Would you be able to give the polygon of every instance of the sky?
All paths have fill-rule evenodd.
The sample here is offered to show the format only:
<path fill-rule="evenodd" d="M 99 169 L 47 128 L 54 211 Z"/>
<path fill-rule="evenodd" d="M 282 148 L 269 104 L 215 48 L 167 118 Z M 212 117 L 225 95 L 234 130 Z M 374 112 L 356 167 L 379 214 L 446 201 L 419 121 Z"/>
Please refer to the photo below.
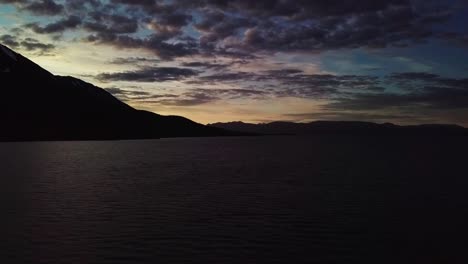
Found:
<path fill-rule="evenodd" d="M 436 123 L 451 123 L 468 126 L 468 16 L 468 0 L 425 0 L 220 0 L 0 0 L 0 42 L 29 58 L 54 74 L 74 76 L 101 87 L 135 108 L 147 110 L 166 115 L 181 115 L 201 123 L 240 121 L 258 123 L 277 121 L 351 120 L 405 124 Z"/>

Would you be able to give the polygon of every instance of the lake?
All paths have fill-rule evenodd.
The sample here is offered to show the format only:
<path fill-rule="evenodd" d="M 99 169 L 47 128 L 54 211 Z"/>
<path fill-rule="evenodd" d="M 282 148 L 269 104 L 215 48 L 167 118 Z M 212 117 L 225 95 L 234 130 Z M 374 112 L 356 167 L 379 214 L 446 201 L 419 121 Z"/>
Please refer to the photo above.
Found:
<path fill-rule="evenodd" d="M 0 249 L 0 263 L 393 263 L 468 263 L 466 248 L 468 244 L 468 172 L 468 138 L 416 137 L 272 136 L 267 137 L 189 138 L 135 141 L 0 143 L 0 173 L 3 245 Z"/>

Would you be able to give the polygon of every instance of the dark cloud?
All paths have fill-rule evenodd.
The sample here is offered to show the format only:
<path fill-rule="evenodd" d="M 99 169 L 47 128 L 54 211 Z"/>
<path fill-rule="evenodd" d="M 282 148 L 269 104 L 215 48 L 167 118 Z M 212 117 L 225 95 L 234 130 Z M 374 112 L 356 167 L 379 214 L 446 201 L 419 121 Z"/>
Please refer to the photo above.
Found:
<path fill-rule="evenodd" d="M 170 60 L 176 57 L 181 57 L 190 55 L 194 55 L 198 53 L 195 43 L 190 39 L 183 42 L 169 43 L 167 37 L 155 34 L 145 38 L 139 38 L 123 35 L 102 33 L 88 36 L 87 41 L 92 43 L 101 44 L 105 44 L 117 47 L 118 48 L 137 48 L 151 51 L 162 59 Z"/>
<path fill-rule="evenodd" d="M 113 87 L 105 88 L 105 90 L 121 100 L 126 101 L 134 100 L 132 101 L 138 100 L 152 98 L 156 96 L 151 93 L 146 91 L 133 89 L 124 89 Z"/>
<path fill-rule="evenodd" d="M 113 64 L 124 65 L 128 64 L 133 65 L 137 65 L 145 63 L 158 63 L 161 61 L 158 59 L 147 58 L 141 57 L 129 57 L 125 58 L 116 58 L 109 62 Z"/>
<path fill-rule="evenodd" d="M 201 94 L 205 94 L 215 96 L 219 98 L 228 99 L 251 98 L 255 98 L 259 99 L 269 95 L 269 92 L 261 90 L 255 89 L 244 89 L 240 88 L 226 89 L 213 89 L 199 88 L 197 89 L 193 89 L 196 93 Z"/>
<path fill-rule="evenodd" d="M 254 73 L 244 72 L 229 72 L 227 73 L 220 73 L 212 75 L 204 76 L 200 77 L 196 82 L 196 83 L 203 84 L 215 84 L 221 82 L 230 82 L 247 81 L 252 80 L 258 76 L 258 75 Z"/>
<path fill-rule="evenodd" d="M 51 51 L 53 51 L 56 47 L 54 46 L 56 45 L 43 43 L 33 38 L 27 38 L 23 39 L 16 36 L 6 34 L 4 35 L 0 35 L 0 42 L 5 45 L 9 46 L 11 48 L 16 49 L 20 49 L 25 50 L 29 52 L 35 52 L 37 56 L 38 55 L 49 55 Z"/>
<path fill-rule="evenodd" d="M 31 38 L 26 38 L 25 40 L 21 41 L 20 46 L 21 44 L 21 47 L 29 51 L 38 51 L 42 54 L 46 54 L 55 49 L 55 46 L 52 44 L 46 44 L 42 43 L 35 39 Z"/>
<path fill-rule="evenodd" d="M 222 70 L 228 68 L 232 66 L 248 64 L 249 63 L 247 60 L 241 59 L 233 59 L 233 60 L 222 62 L 214 60 L 210 62 L 211 61 L 198 61 L 182 62 L 182 66 L 186 67 L 199 68 L 211 69 L 218 70 Z"/>
<path fill-rule="evenodd" d="M 425 41 L 432 37 L 444 38 L 461 43 L 466 42 L 466 36 L 456 33 L 450 33 L 435 30 L 434 25 L 440 25 L 448 21 L 454 12 L 454 4 L 429 1 L 390 0 L 366 0 L 357 2 L 332 0 L 328 1 L 286 0 L 260 0 L 256 1 L 244 0 L 229 1 L 225 0 L 183 0 L 165 1 L 143 0 L 134 1 L 114 0 L 107 2 L 95 0 L 84 0 L 57 2 L 51 0 L 27 1 L 1 0 L 0 3 L 14 4 L 21 10 L 27 10 L 36 14 L 47 15 L 67 14 L 60 21 L 44 26 L 34 23 L 28 26 L 37 33 L 57 33 L 69 30 L 83 29 L 92 33 L 87 40 L 93 43 L 115 46 L 121 48 L 150 50 L 163 59 L 170 59 L 198 54 L 209 56 L 228 56 L 247 59 L 255 58 L 255 53 L 262 51 L 296 51 L 317 52 L 345 48 L 383 48 L 389 46 L 402 47 Z M 136 37 L 133 33 L 152 30 Z M 198 31 L 199 37 L 186 32 Z"/>
<path fill-rule="evenodd" d="M 100 0 L 66 0 L 65 3 L 65 7 L 69 13 L 80 11 L 84 10 L 100 8 L 103 5 Z"/>
<path fill-rule="evenodd" d="M 91 15 L 94 20 L 91 22 L 86 22 L 82 25 L 84 29 L 92 32 L 108 34 L 112 34 L 135 33 L 138 29 L 138 21 L 137 19 L 121 15 L 114 15 L 116 14 L 109 15 L 102 12 L 93 12 Z"/>
<path fill-rule="evenodd" d="M 117 4 L 121 4 L 132 5 L 148 7 L 152 7 L 156 5 L 156 0 L 111 0 L 112 3 Z"/>
<path fill-rule="evenodd" d="M 70 16 L 49 24 L 42 26 L 37 23 L 30 23 L 25 26 L 36 33 L 43 34 L 50 34 L 61 33 L 68 30 L 82 28 L 87 31 L 100 34 L 107 35 L 130 33 L 135 33 L 138 29 L 138 23 L 135 19 L 120 15 L 109 15 L 99 12 L 92 12 L 92 21 L 83 21 L 83 19 L 75 15 Z"/>
<path fill-rule="evenodd" d="M 11 48 L 17 48 L 21 45 L 20 44 L 17 39 L 17 37 L 7 34 L 0 36 L 0 42 L 5 45 L 10 47 Z"/>
<path fill-rule="evenodd" d="M 276 70 L 255 73 L 239 72 L 218 74 L 198 77 L 198 81 L 189 81 L 193 84 L 206 86 L 202 88 L 194 88 L 185 93 L 177 95 L 145 95 L 133 97 L 146 103 L 170 106 L 193 106 L 222 100 L 243 99 L 252 99 L 263 100 L 267 98 L 290 97 L 297 97 L 317 99 L 326 98 L 328 102 L 316 113 L 293 114 L 288 117 L 300 120 L 317 119 L 387 121 L 391 120 L 436 121 L 442 114 L 455 111 L 468 112 L 468 79 L 445 78 L 434 74 L 417 72 L 397 73 L 384 77 L 345 75 L 341 76 L 324 74 L 314 74 L 308 75 L 297 69 L 286 69 L 282 71 Z M 397 79 L 402 82 L 417 82 L 419 88 L 408 90 L 399 87 L 387 88 L 394 84 L 393 79 Z M 245 88 L 212 88 L 211 83 L 232 83 L 236 82 L 249 83 Z M 134 76 L 123 76 L 126 80 L 134 80 Z M 162 78 L 150 77 L 151 81 Z M 122 76 L 118 75 L 117 79 L 121 80 Z M 427 119 L 432 115 L 434 119 Z M 147 78 L 139 76 L 137 78 Z M 269 85 L 270 80 L 273 84 Z"/>
<path fill-rule="evenodd" d="M 158 24 L 164 27 L 164 26 L 180 28 L 189 24 L 192 20 L 192 16 L 189 14 L 178 12 L 172 12 L 170 13 L 164 13 L 158 16 L 157 21 Z"/>
<path fill-rule="evenodd" d="M 356 94 L 343 98 L 339 98 L 334 102 L 330 103 L 327 107 L 332 109 L 371 110 L 380 110 L 394 108 L 412 108 L 417 107 L 421 109 L 468 109 L 468 79 L 445 78 L 431 73 L 397 73 L 388 77 L 389 80 L 395 79 L 399 80 L 398 86 L 399 92 L 375 93 L 362 93 Z"/>
<path fill-rule="evenodd" d="M 285 69 L 281 70 L 271 70 L 258 73 L 252 72 L 225 72 L 202 76 L 194 80 L 187 81 L 188 84 L 197 85 L 218 85 L 221 83 L 251 87 L 255 87 L 267 91 L 277 97 L 287 97 L 320 98 L 329 98 L 337 96 L 343 93 L 363 92 L 368 93 L 383 92 L 385 88 L 380 86 L 381 82 L 378 77 L 370 76 L 345 75 L 317 74 L 305 74 L 302 70 L 296 69 Z"/>
<path fill-rule="evenodd" d="M 268 75 L 275 76 L 280 76 L 285 77 L 297 74 L 299 74 L 303 73 L 303 71 L 299 69 L 283 68 L 285 69 L 275 70 L 269 70 L 264 72 Z"/>
<path fill-rule="evenodd" d="M 363 94 L 355 95 L 350 98 L 341 98 L 335 102 L 331 103 L 327 107 L 328 109 L 351 110 L 381 110 L 394 108 L 395 109 L 414 108 L 416 107 L 422 109 L 426 108 L 439 109 L 468 109 L 468 91 L 463 89 L 445 88 L 434 88 L 426 89 L 426 91 L 419 93 L 399 94 L 393 93 L 371 94 Z"/>
<path fill-rule="evenodd" d="M 195 28 L 203 33 L 202 37 L 200 39 L 200 46 L 203 48 L 214 48 L 218 43 L 220 41 L 230 36 L 236 35 L 240 29 L 255 25 L 255 24 L 251 19 L 239 17 L 234 17 L 226 16 L 221 10 L 216 12 L 209 12 L 205 14 L 202 21 L 194 25 Z"/>
<path fill-rule="evenodd" d="M 209 94 L 203 93 L 193 92 L 189 92 L 177 97 L 178 98 L 163 98 L 156 100 L 154 100 L 150 103 L 154 103 L 167 106 L 195 106 L 208 103 L 219 100 L 220 98 L 214 96 Z"/>
<path fill-rule="evenodd" d="M 438 38 L 442 39 L 460 46 L 464 47 L 468 47 L 468 33 L 462 32 L 464 33 L 458 32 L 439 32 L 437 35 Z"/>
<path fill-rule="evenodd" d="M 24 10 L 30 11 L 32 13 L 40 15 L 57 15 L 63 12 L 64 8 L 63 5 L 59 4 L 52 0 L 42 0 L 38 1 L 32 1 L 21 8 Z M 24 2 L 26 1 L 21 1 Z"/>
<path fill-rule="evenodd" d="M 207 62 L 203 62 L 197 61 L 195 62 L 186 62 L 182 63 L 182 66 L 186 67 L 203 68 L 213 68 L 226 67 L 226 65 L 224 64 L 213 63 Z"/>
<path fill-rule="evenodd" d="M 424 81 L 429 80 L 433 80 L 439 77 L 438 75 L 432 73 L 422 72 L 410 72 L 408 73 L 395 73 L 390 76 L 390 78 L 398 80 L 413 81 L 418 80 L 422 80 Z"/>
<path fill-rule="evenodd" d="M 444 38 L 459 43 L 466 42 L 466 36 L 459 33 L 449 33 L 438 30 L 433 26 L 442 24 L 449 20 L 455 11 L 453 4 L 430 1 L 390 0 L 365 0 L 357 2 L 332 0 L 328 1 L 292 0 L 260 0 L 256 1 L 244 0 L 182 0 L 166 1 L 144 0 L 131 1 L 123 0 L 113 0 L 109 2 L 94 0 L 84 0 L 57 2 L 51 0 L 27 1 L 1 0 L 0 3 L 14 4 L 21 10 L 27 10 L 36 14 L 45 15 L 67 14 L 62 19 L 49 25 L 41 26 L 37 23 L 28 24 L 36 33 L 57 33 L 69 30 L 83 29 L 91 33 L 86 39 L 92 43 L 115 46 L 119 48 L 151 50 L 163 59 L 170 59 L 200 54 L 207 56 L 223 56 L 247 59 L 255 59 L 255 53 L 262 52 L 294 51 L 315 52 L 339 49 L 369 48 L 402 47 L 425 41 L 432 37 Z M 193 37 L 195 30 L 200 36 Z M 133 35 L 138 32 L 143 34 Z"/>
<path fill-rule="evenodd" d="M 226 10 L 239 11 L 244 11 L 251 15 L 262 17 L 286 17 L 298 19 L 305 17 L 316 16 L 340 16 L 350 14 L 356 14 L 370 12 L 375 12 L 389 7 L 390 6 L 406 5 L 410 2 L 406 0 L 363 0 L 358 3 L 351 1 L 330 0 L 328 1 L 317 1 L 299 0 L 295 1 L 273 0 L 259 0 L 255 1 L 243 0 L 232 1 L 226 0 L 203 0 L 199 1 L 185 0 L 179 0 L 179 2 L 197 2 L 198 5 L 215 7 Z"/>
<path fill-rule="evenodd" d="M 103 73 L 96 76 L 97 79 L 101 81 L 122 81 L 145 82 L 155 82 L 176 81 L 183 80 L 190 77 L 198 75 L 198 72 L 190 69 L 173 67 L 146 67 L 137 70 L 124 72 L 110 73 Z"/>
<path fill-rule="evenodd" d="M 227 63 L 222 63 L 203 61 L 204 62 L 200 61 L 184 62 L 180 65 L 186 67 L 195 68 L 208 69 L 216 71 L 224 71 L 228 69 L 230 67 L 237 64 L 241 64 L 244 62 L 242 61 L 236 61 L 238 60 Z"/>
<path fill-rule="evenodd" d="M 240 72 L 219 73 L 206 76 L 201 76 L 195 80 L 186 81 L 190 84 L 210 86 L 219 85 L 219 83 L 232 84 L 240 84 L 246 88 L 256 87 L 255 91 L 262 91 L 261 95 L 267 97 L 293 97 L 317 99 L 326 99 L 331 102 L 325 107 L 329 110 L 382 110 L 394 108 L 445 109 L 457 109 L 468 108 L 468 79 L 445 78 L 431 73 L 418 72 L 398 73 L 380 78 L 375 76 L 316 74 L 306 74 L 297 69 L 285 69 L 268 71 L 260 73 Z"/>
<path fill-rule="evenodd" d="M 122 89 L 113 87 L 111 88 L 105 88 L 105 90 L 112 94 L 116 96 L 125 95 L 126 93 L 126 91 Z"/>
<path fill-rule="evenodd" d="M 220 100 L 225 99 L 233 99 L 244 98 L 259 99 L 264 98 L 267 92 L 258 90 L 250 89 L 214 89 L 198 88 L 194 88 L 189 91 L 179 95 L 170 94 L 158 95 L 154 95 L 143 98 L 143 102 L 147 103 L 163 105 L 168 106 L 194 106 L 209 103 Z"/>
<path fill-rule="evenodd" d="M 16 6 L 19 10 L 24 11 L 28 11 L 35 15 L 52 16 L 61 14 L 64 10 L 64 6 L 62 4 L 58 4 L 56 1 L 50 0 L 40 0 L 36 1 L 30 0 L 0 0 L 0 4 L 12 4 Z"/>
<path fill-rule="evenodd" d="M 147 27 L 152 30 L 159 34 L 165 35 L 168 37 L 175 37 L 182 34 L 182 28 L 188 24 L 193 18 L 189 15 L 181 13 L 172 13 L 170 14 L 162 14 L 157 17 L 158 18 L 146 19 Z"/>
<path fill-rule="evenodd" d="M 301 120 L 319 119 L 336 120 L 363 120 L 374 121 L 405 120 L 413 122 L 438 122 L 442 120 L 453 120 L 453 122 L 461 122 L 460 119 L 453 119 L 463 113 L 468 114 L 468 79 L 446 78 L 431 73 L 417 72 L 409 72 L 407 73 L 396 73 L 382 78 L 378 81 L 383 86 L 373 86 L 370 82 L 367 88 L 351 92 L 341 89 L 329 93 L 329 102 L 315 113 L 293 114 L 289 117 Z M 355 82 L 357 79 L 341 76 L 332 78 L 342 80 L 344 87 L 348 81 Z"/>
<path fill-rule="evenodd" d="M 61 33 L 65 31 L 66 30 L 77 28 L 81 23 L 81 19 L 79 17 L 75 16 L 71 16 L 60 20 L 53 23 L 48 24 L 45 26 L 41 26 L 37 23 L 31 23 L 24 26 L 34 31 L 35 33 L 42 34 Z"/>
<path fill-rule="evenodd" d="M 199 49 L 200 55 L 201 55 L 207 58 L 220 57 L 224 57 L 229 58 L 235 60 L 239 63 L 243 64 L 248 63 L 248 61 L 256 60 L 263 57 L 253 53 L 240 50 L 231 49 L 227 49 L 219 47 L 203 47 Z"/>
<path fill-rule="evenodd" d="M 221 41 L 223 45 L 244 49 L 278 50 L 299 50 L 318 51 L 331 49 L 344 48 L 370 47 L 375 48 L 384 47 L 389 45 L 400 46 L 410 42 L 420 41 L 432 36 L 431 25 L 444 22 L 450 17 L 451 13 L 447 5 L 432 5 L 426 4 L 424 10 L 419 10 L 412 2 L 404 0 L 384 1 L 362 1 L 358 3 L 347 1 L 255 1 L 175 1 L 191 8 L 201 8 L 203 19 L 194 26 L 203 33 L 200 43 L 201 47 L 219 45 Z M 240 43 L 225 41 L 240 34 L 244 30 L 244 36 Z M 231 11 L 236 16 L 228 15 L 226 11 Z"/>
<path fill-rule="evenodd" d="M 252 48 L 265 50 L 284 51 L 299 50 L 318 51 L 343 48 L 357 48 L 361 47 L 376 48 L 382 48 L 393 45 L 394 46 L 405 45 L 409 43 L 418 42 L 426 39 L 432 35 L 430 22 L 421 22 L 423 18 L 412 10 L 411 6 L 402 6 L 400 7 L 391 7 L 382 10 L 377 13 L 367 13 L 351 14 L 333 18 L 318 18 L 318 20 L 305 21 L 299 24 L 264 23 L 248 29 L 245 33 L 241 45 L 247 48 Z"/>
<path fill-rule="evenodd" d="M 24 4 L 29 2 L 29 0 L 0 0 L 0 3 L 7 4 Z"/>
<path fill-rule="evenodd" d="M 19 10 L 23 11 L 27 11 L 31 13 L 36 15 L 47 16 L 53 16 L 61 14 L 64 10 L 64 6 L 52 0 L 40 0 L 36 1 L 30 0 L 0 0 L 0 4 L 14 4 Z"/>

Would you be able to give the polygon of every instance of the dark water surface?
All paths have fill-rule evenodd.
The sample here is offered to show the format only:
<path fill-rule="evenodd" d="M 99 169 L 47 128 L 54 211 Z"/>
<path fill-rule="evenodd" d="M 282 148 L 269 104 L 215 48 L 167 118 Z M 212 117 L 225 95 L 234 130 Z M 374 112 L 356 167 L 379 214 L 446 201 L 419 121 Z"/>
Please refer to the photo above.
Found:
<path fill-rule="evenodd" d="M 11 143 L 0 143 L 0 183 L 2 214 L 1 223 L 3 244 L 0 248 L 0 263 L 452 263 L 468 263 L 468 193 L 468 138 L 415 138 L 322 136 L 312 137 L 285 137 L 167 139 L 150 141 Z"/>

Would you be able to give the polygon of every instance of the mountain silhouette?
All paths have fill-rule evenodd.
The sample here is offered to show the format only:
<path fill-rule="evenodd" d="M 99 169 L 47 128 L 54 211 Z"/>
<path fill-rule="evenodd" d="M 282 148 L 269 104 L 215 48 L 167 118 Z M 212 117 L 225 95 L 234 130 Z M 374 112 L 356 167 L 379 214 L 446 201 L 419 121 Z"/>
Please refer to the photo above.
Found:
<path fill-rule="evenodd" d="M 419 136 L 432 135 L 468 135 L 468 129 L 457 125 L 446 125 L 432 124 L 424 125 L 402 126 L 389 123 L 380 124 L 369 122 L 345 121 L 314 121 L 316 122 L 304 123 L 282 122 L 263 123 L 261 124 L 254 124 L 239 122 L 219 123 L 209 124 L 208 126 L 247 133 L 266 134 L 283 134 L 302 135 L 325 134 L 367 135 L 415 135 Z"/>
<path fill-rule="evenodd" d="M 220 136 L 235 134 L 222 129 L 205 126 L 180 116 L 164 116 L 149 112 L 135 109 L 117 99 L 105 90 L 83 81 L 72 77 L 55 76 L 21 55 L 0 44 L 0 82 L 2 97 L 2 101 L 0 105 L 0 119 L 2 123 L 0 133 L 0 141 L 64 140 L 103 140 L 126 139 L 149 139 L 165 137 Z"/>

